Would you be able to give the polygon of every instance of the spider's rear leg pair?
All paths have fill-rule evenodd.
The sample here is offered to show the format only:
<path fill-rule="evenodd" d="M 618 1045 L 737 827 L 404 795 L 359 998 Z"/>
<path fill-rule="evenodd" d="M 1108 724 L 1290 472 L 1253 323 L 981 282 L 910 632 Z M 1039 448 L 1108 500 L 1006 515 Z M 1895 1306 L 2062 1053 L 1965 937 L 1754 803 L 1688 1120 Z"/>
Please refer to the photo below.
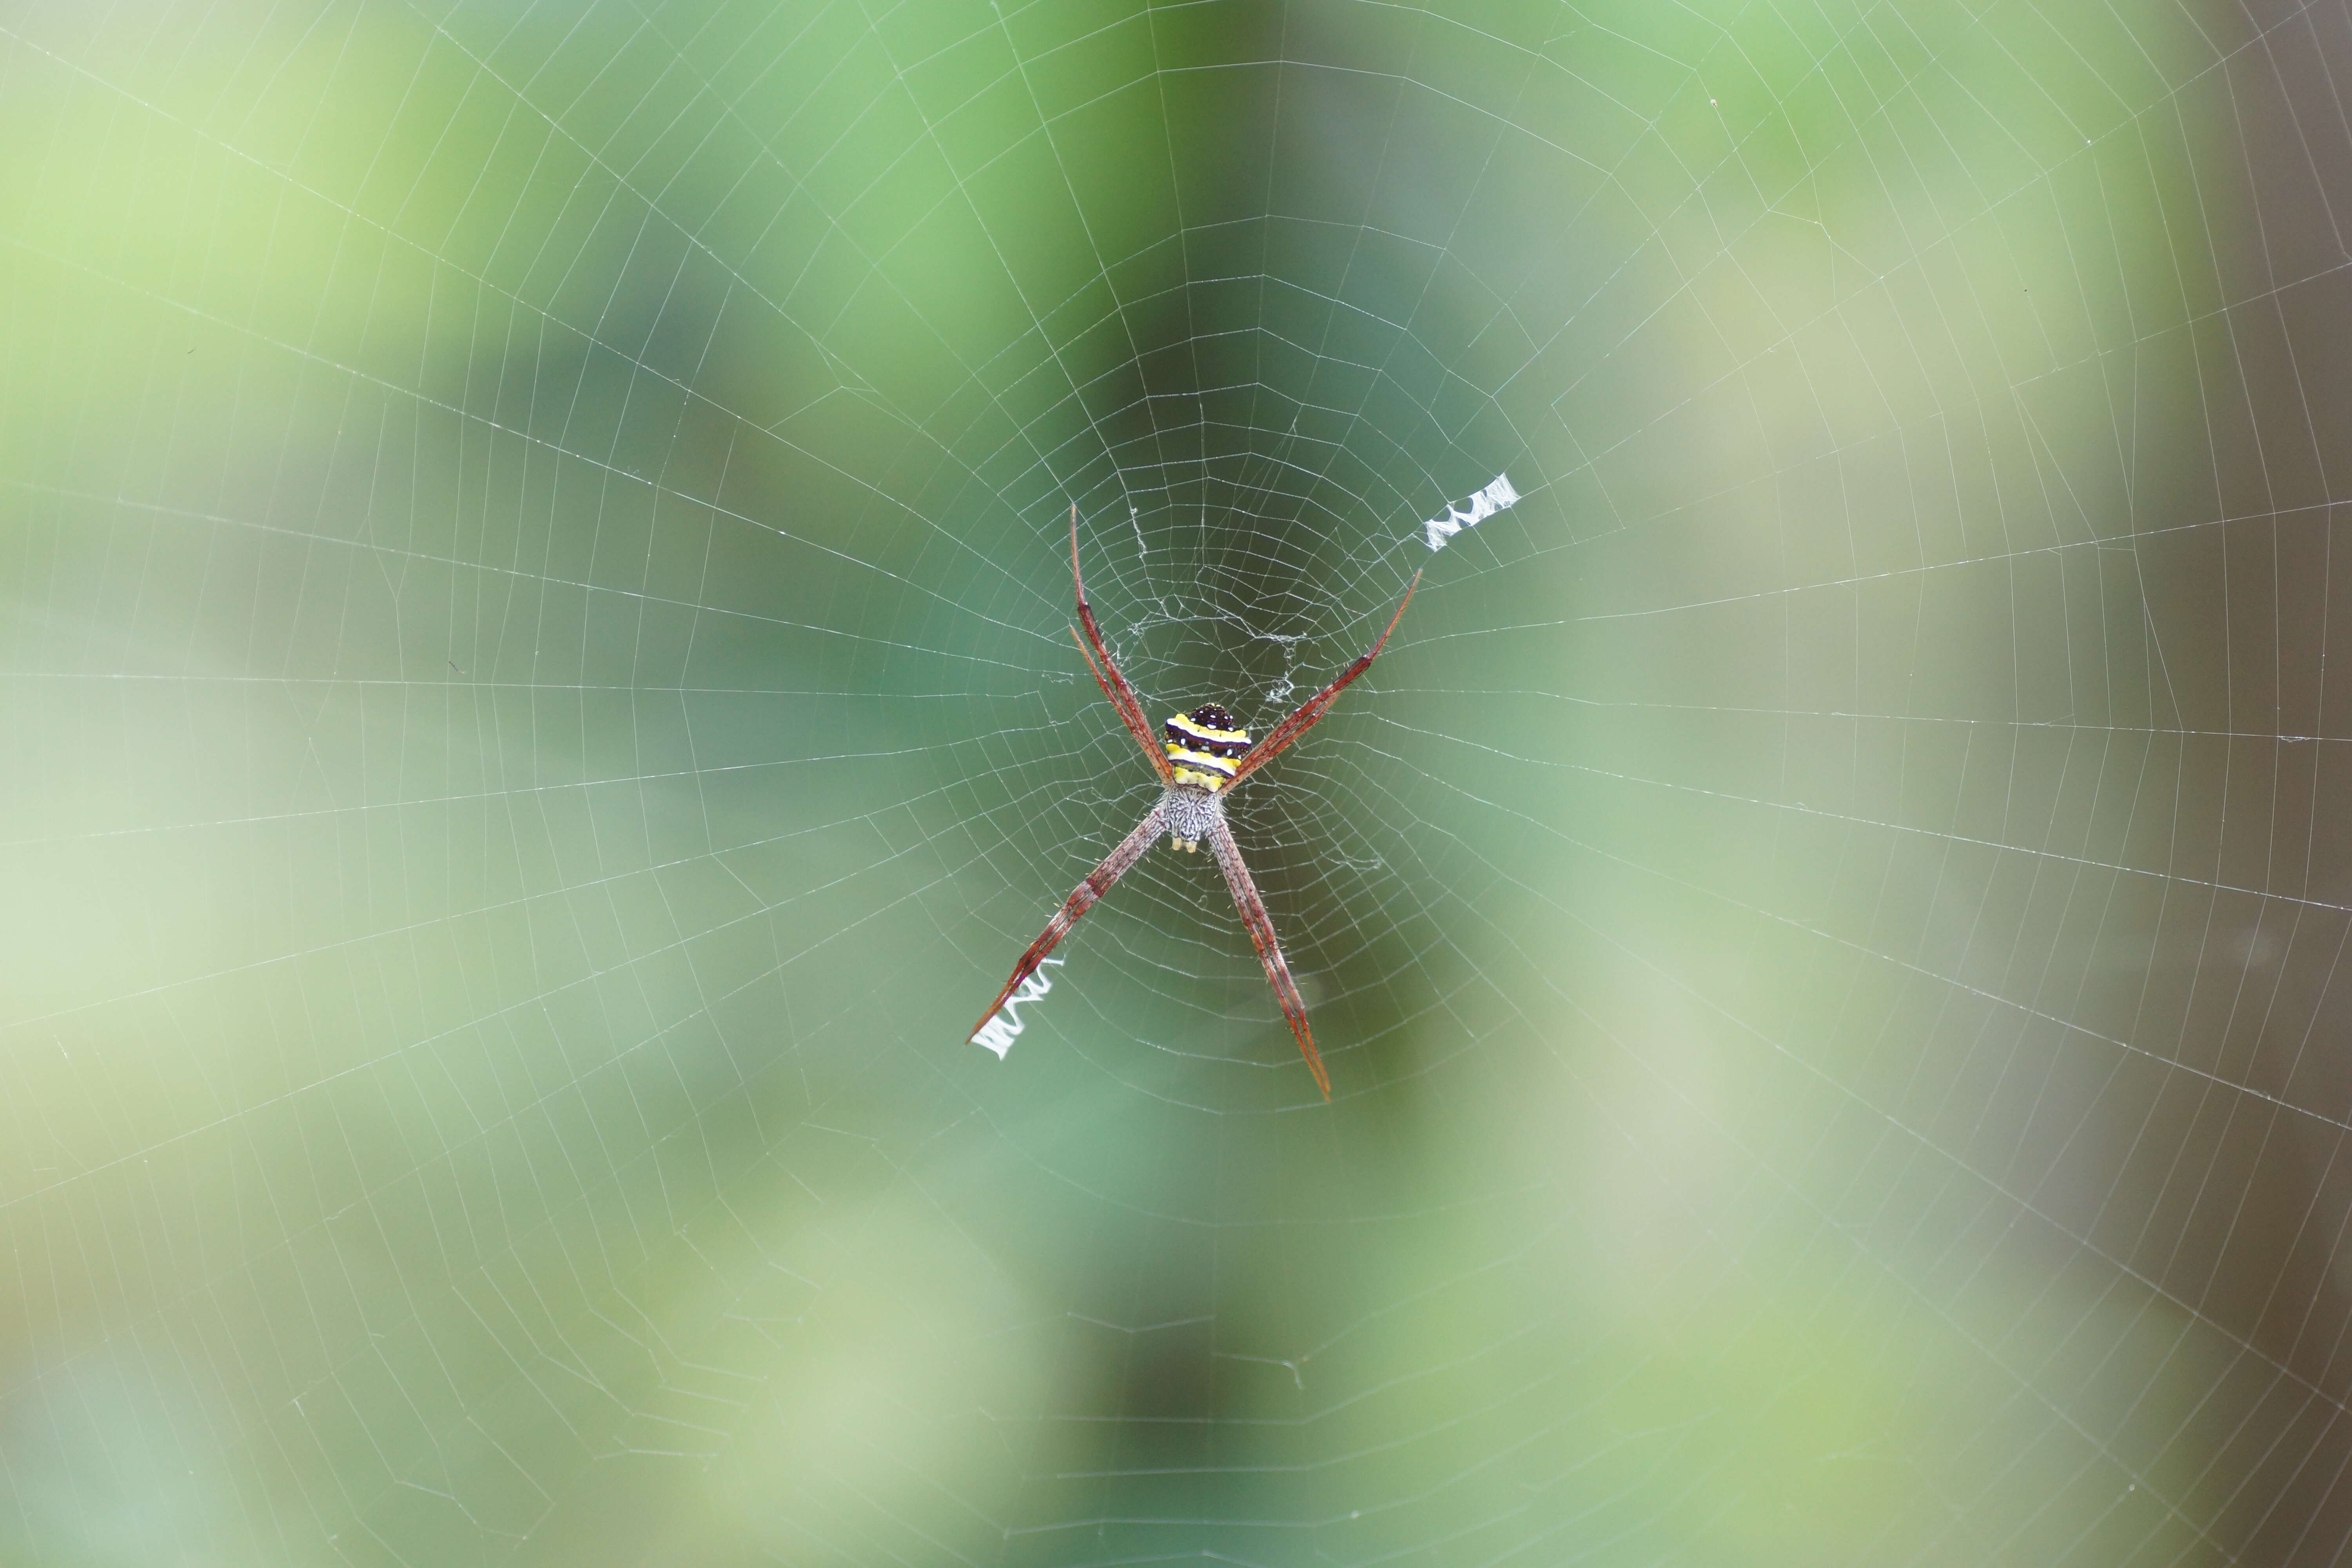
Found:
<path fill-rule="evenodd" d="M 1172 847 L 1193 850 L 1206 838 L 1308 1066 L 1328 1101 L 1331 1086 L 1307 1026 L 1306 1010 L 1261 899 L 1223 816 L 1223 795 L 1293 743 L 1324 715 L 1339 692 L 1370 667 L 1398 623 L 1420 579 L 1417 571 L 1391 620 L 1370 649 L 1255 744 L 1226 710 L 1213 703 L 1169 718 L 1156 738 L 1139 700 L 1106 647 L 1085 595 L 1078 556 L 1076 507 L 1071 510 L 1071 551 L 1076 603 L 1081 627 L 1072 632 L 1099 686 L 1153 766 L 1162 786 L 1161 797 L 1132 832 L 1079 884 L 1016 965 L 1011 977 L 971 1032 L 975 1035 L 1091 906 L 1145 854 L 1161 831 L 1169 833 Z"/>

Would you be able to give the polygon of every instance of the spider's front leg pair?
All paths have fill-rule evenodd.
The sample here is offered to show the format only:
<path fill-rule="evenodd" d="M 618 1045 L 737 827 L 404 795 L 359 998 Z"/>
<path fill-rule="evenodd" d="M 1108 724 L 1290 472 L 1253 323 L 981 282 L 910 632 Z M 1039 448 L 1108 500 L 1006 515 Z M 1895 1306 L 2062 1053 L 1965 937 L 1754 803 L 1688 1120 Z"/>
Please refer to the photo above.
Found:
<path fill-rule="evenodd" d="M 1305 1005 L 1284 958 L 1264 904 L 1224 817 L 1223 795 L 1285 750 L 1324 715 L 1339 693 L 1370 666 L 1401 618 L 1421 575 L 1417 571 L 1391 620 L 1370 648 L 1255 743 L 1224 709 L 1213 703 L 1168 719 L 1156 737 L 1139 702 L 1107 648 L 1086 597 L 1079 566 L 1076 507 L 1071 510 L 1071 556 L 1079 626 L 1072 634 L 1102 690 L 1153 766 L 1162 786 L 1162 796 L 1132 832 L 1079 884 L 1016 965 L 1011 977 L 972 1031 L 974 1037 L 1094 903 L 1141 858 L 1162 831 L 1180 848 L 1193 850 L 1206 838 L 1307 1061 L 1327 1101 L 1331 1087 L 1307 1026 Z"/>

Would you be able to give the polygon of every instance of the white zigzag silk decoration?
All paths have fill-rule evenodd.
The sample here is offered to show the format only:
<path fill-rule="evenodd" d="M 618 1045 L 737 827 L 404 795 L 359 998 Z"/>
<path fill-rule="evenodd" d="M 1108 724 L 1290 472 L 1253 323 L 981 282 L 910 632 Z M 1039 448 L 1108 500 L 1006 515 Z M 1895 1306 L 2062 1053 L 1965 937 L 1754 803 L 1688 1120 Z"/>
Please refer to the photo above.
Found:
<path fill-rule="evenodd" d="M 1024 1026 L 1016 1011 L 1021 1004 L 1036 1001 L 1050 992 L 1051 983 L 1042 965 L 1061 965 L 1065 960 L 1049 957 L 1043 960 L 1039 969 L 1023 981 L 1021 987 L 982 1026 L 970 1042 L 992 1050 L 1002 1060 Z"/>
<path fill-rule="evenodd" d="M 1444 548 L 1455 533 L 1516 504 L 1521 499 L 1506 474 L 1498 476 L 1487 486 L 1472 496 L 1464 510 L 1449 507 L 1446 517 L 1428 521 L 1425 524 L 1427 547 L 1433 552 Z"/>

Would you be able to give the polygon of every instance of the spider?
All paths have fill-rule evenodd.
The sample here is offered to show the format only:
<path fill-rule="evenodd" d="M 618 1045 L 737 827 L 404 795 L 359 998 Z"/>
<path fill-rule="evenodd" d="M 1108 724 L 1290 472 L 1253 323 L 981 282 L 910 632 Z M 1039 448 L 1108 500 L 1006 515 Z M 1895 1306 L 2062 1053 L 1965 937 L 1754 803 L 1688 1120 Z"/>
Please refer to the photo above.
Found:
<path fill-rule="evenodd" d="M 1227 710 L 1213 702 L 1167 719 L 1156 742 L 1139 702 L 1106 647 L 1086 596 L 1079 565 L 1076 509 L 1071 510 L 1071 552 L 1076 612 L 1085 634 L 1070 629 L 1098 685 L 1150 762 L 1163 788 L 1160 797 L 1129 836 L 1078 885 L 1016 964 L 1011 977 L 971 1032 L 975 1036 L 1096 901 L 1142 858 L 1162 830 L 1169 834 L 1171 848 L 1195 852 L 1206 838 L 1302 1053 L 1327 1102 L 1331 1085 L 1309 1032 L 1304 1005 L 1276 940 L 1268 914 L 1225 819 L 1223 795 L 1297 741 L 1325 714 L 1339 692 L 1369 668 L 1401 619 L 1421 576 L 1417 571 L 1387 626 L 1370 648 L 1255 743 Z"/>

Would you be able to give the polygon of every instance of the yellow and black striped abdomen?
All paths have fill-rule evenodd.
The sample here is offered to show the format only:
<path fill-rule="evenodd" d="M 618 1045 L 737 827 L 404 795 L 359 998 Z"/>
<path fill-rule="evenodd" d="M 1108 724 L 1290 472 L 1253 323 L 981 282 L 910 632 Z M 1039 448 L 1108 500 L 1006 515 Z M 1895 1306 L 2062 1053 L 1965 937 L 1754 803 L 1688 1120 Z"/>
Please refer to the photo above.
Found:
<path fill-rule="evenodd" d="M 1236 725 L 1231 714 L 1220 706 L 1210 704 L 1167 719 L 1163 727 L 1167 754 L 1172 763 L 1174 782 L 1216 792 L 1232 780 L 1239 759 L 1249 751 L 1252 742 L 1246 730 Z"/>

